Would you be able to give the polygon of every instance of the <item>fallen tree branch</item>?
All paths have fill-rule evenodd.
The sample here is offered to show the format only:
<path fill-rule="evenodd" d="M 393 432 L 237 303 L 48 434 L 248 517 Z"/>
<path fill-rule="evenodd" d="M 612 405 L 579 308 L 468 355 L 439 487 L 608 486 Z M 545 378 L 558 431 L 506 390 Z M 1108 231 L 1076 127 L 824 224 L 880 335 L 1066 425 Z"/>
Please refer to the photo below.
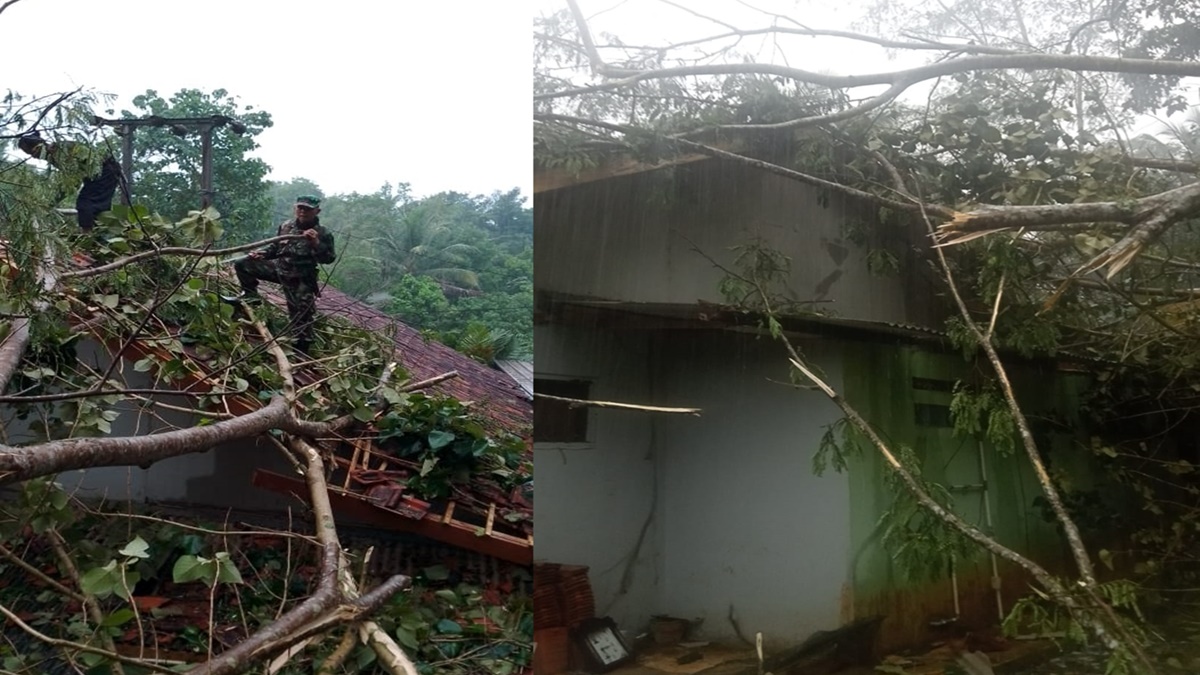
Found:
<path fill-rule="evenodd" d="M 296 427 L 284 399 L 277 395 L 264 407 L 248 414 L 207 425 L 136 437 L 111 437 L 71 438 L 44 442 L 30 447 L 16 447 L 0 445 L 0 486 L 64 471 L 109 466 L 142 465 L 181 455 L 207 451 L 216 445 L 235 440 L 251 438 L 274 429 L 290 430 Z"/>
<path fill-rule="evenodd" d="M 7 333 L 0 342 L 0 393 L 4 392 L 18 368 L 22 358 L 29 345 L 31 337 L 30 328 L 31 323 L 29 318 L 23 317 L 14 320 L 11 324 Z"/>
<path fill-rule="evenodd" d="M 900 41 L 854 32 L 824 29 L 815 29 L 804 27 L 769 26 L 757 29 L 738 29 L 704 38 L 700 38 L 672 44 L 664 47 L 640 47 L 643 49 L 664 52 L 734 37 L 749 37 L 759 35 L 778 34 L 811 37 L 832 37 L 868 43 L 890 49 L 925 51 L 940 51 L 971 54 L 1018 54 L 1022 52 L 1004 48 L 977 44 L 958 44 L 932 41 L 922 42 Z M 628 45 L 616 45 L 612 48 L 625 50 L 636 48 Z M 608 45 L 601 45 L 597 48 L 604 48 Z"/>
<path fill-rule="evenodd" d="M 699 416 L 702 410 L 694 408 L 676 408 L 649 406 L 614 402 L 578 399 L 556 396 L 545 394 L 534 393 L 534 397 L 568 403 L 572 408 L 579 407 L 592 407 L 630 410 L 646 412 L 678 414 L 687 414 Z"/>
<path fill-rule="evenodd" d="M 87 599 L 83 595 L 72 590 L 22 559 L 5 546 L 0 545 L 0 556 L 6 559 L 43 583 L 48 585 L 60 594 L 82 604 L 86 603 Z"/>
<path fill-rule="evenodd" d="M 47 645 L 65 650 L 95 654 L 119 663 L 148 669 L 170 675 L 178 672 L 151 661 L 138 659 L 122 655 L 118 653 L 69 640 L 58 639 L 40 632 L 25 622 L 17 615 L 0 603 L 0 614 L 30 636 Z"/>
<path fill-rule="evenodd" d="M 60 274 L 58 278 L 65 279 L 86 278 L 103 274 L 146 259 L 168 255 L 181 255 L 199 257 L 213 257 L 253 250 L 273 243 L 296 239 L 304 239 L 303 235 L 282 235 L 247 244 L 221 249 L 215 249 L 180 247 L 164 247 L 124 257 L 103 265 L 84 269 L 67 271 Z"/>
<path fill-rule="evenodd" d="M 143 396 L 177 396 L 183 398 L 199 398 L 243 395 L 246 391 L 218 391 L 194 392 L 183 389 L 150 389 L 134 388 L 98 389 L 94 388 L 85 391 L 69 392 L 64 392 L 56 394 L 32 395 L 12 395 L 0 396 L 0 403 L 35 403 L 54 402 L 94 397 L 116 395 Z"/>
<path fill-rule="evenodd" d="M 1080 623 L 1090 628 L 1109 650 L 1115 650 L 1123 643 L 1149 674 L 1155 672 L 1152 664 L 1139 642 L 1122 624 L 1111 607 L 1100 595 L 1093 565 L 1077 525 L 1067 510 L 1038 450 L 1030 425 L 1017 399 L 1006 369 L 991 338 L 990 328 L 987 335 L 974 320 L 961 294 L 944 251 L 940 248 L 935 248 L 942 273 L 960 314 L 979 347 L 983 350 L 996 376 L 1026 454 L 1045 497 L 1065 535 L 1080 578 L 1079 585 L 1094 607 L 1080 608 L 1078 602 L 1056 582 L 1048 586 L 1042 578 L 1035 576 L 1057 602 L 1072 610 L 1083 609 L 1083 614 L 1079 615 Z M 1102 608 L 1108 625 L 1089 613 L 1097 607 Z M 927 214 L 922 215 L 931 237 L 935 232 L 935 227 Z M 1117 640 L 1116 632 L 1121 633 L 1121 641 Z M 999 298 L 996 307 L 998 312 Z"/>
<path fill-rule="evenodd" d="M 593 71 L 605 78 L 616 78 L 602 84 L 564 89 L 535 95 L 533 100 L 547 100 L 610 91 L 648 80 L 718 75 L 768 75 L 833 89 L 844 89 L 880 85 L 894 85 L 903 81 L 909 86 L 924 81 L 961 73 L 996 70 L 1065 70 L 1075 72 L 1099 72 L 1187 77 L 1200 76 L 1200 63 L 1168 60 L 1118 58 L 1072 54 L 1020 53 L 969 56 L 902 70 L 854 75 L 835 75 L 766 63 L 721 63 L 642 70 L 618 68 L 599 61 L 598 52 L 593 60 Z M 580 34 L 586 45 L 591 39 L 585 20 L 580 25 Z"/>
<path fill-rule="evenodd" d="M 399 387 L 398 391 L 405 393 L 429 388 L 448 380 L 460 376 L 456 369 L 424 380 L 403 385 Z"/>

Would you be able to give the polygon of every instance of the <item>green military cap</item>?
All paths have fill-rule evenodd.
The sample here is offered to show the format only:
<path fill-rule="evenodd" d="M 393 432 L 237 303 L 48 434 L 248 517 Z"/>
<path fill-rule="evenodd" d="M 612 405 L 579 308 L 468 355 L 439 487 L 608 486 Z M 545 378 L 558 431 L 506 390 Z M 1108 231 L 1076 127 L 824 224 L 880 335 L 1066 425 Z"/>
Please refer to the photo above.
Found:
<path fill-rule="evenodd" d="M 319 208 L 320 202 L 320 198 L 312 195 L 303 195 L 296 198 L 295 206 L 303 206 L 313 208 Z"/>

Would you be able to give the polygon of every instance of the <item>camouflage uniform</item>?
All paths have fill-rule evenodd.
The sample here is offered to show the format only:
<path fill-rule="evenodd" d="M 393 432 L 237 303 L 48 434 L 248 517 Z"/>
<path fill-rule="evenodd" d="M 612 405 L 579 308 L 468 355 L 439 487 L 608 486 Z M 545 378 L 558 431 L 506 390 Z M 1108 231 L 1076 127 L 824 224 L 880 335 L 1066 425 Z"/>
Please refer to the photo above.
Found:
<path fill-rule="evenodd" d="M 320 225 L 317 217 L 306 227 L 292 219 L 279 226 L 277 235 L 300 234 L 307 229 L 316 229 L 318 233 L 316 241 L 301 239 L 273 243 L 259 250 L 261 258 L 245 258 L 235 263 L 235 272 L 245 294 L 256 295 L 259 281 L 279 283 L 285 295 L 292 329 L 297 338 L 297 346 L 305 350 L 312 341 L 312 325 L 315 313 L 315 298 L 320 296 L 316 265 L 332 263 L 335 258 L 333 235 Z"/>

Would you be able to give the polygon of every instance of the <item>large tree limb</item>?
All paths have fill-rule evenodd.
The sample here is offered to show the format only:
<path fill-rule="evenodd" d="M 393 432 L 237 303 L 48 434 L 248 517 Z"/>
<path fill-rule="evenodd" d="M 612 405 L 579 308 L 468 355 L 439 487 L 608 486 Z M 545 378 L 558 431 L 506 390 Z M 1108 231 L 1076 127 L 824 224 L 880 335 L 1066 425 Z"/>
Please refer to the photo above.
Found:
<path fill-rule="evenodd" d="M 635 49 L 652 50 L 662 52 L 733 38 L 741 38 L 765 35 L 787 35 L 809 37 L 830 37 L 872 44 L 889 49 L 921 51 L 934 51 L 969 54 L 1015 54 L 1024 53 L 1015 50 L 987 45 L 930 41 L 901 41 L 848 31 L 809 28 L 801 26 L 769 26 L 764 28 L 750 29 L 740 29 L 732 28 L 727 32 L 677 43 L 665 47 L 618 45 L 597 45 L 597 49 L 607 48 L 624 50 Z"/>
<path fill-rule="evenodd" d="M 13 320 L 6 335 L 0 341 L 0 394 L 4 391 L 19 367 L 21 361 L 29 345 L 31 336 L 30 327 L 31 323 L 28 317 L 20 317 Z"/>
<path fill-rule="evenodd" d="M 1065 54 L 1026 53 L 970 56 L 908 69 L 858 75 L 833 75 L 767 63 L 722 63 L 644 70 L 624 69 L 602 63 L 592 68 L 600 76 L 619 79 L 596 85 L 567 89 L 535 95 L 534 100 L 547 100 L 615 90 L 646 80 L 716 75 L 753 74 L 775 76 L 834 89 L 845 89 L 865 86 L 892 85 L 903 82 L 909 86 L 924 81 L 961 73 L 995 70 L 1065 70 L 1077 72 L 1098 72 L 1176 76 L 1181 77 L 1200 76 L 1200 63 L 1167 60 L 1133 59 Z M 586 33 L 586 25 L 580 33 Z"/>
<path fill-rule="evenodd" d="M 287 445 L 296 456 L 303 458 L 305 475 L 314 516 L 315 535 L 322 549 L 317 589 L 311 596 L 237 645 L 188 671 L 197 675 L 229 675 L 246 672 L 249 665 L 317 632 L 326 630 L 330 622 L 354 621 L 374 611 L 391 596 L 409 583 L 408 577 L 396 575 L 370 593 L 358 598 L 348 597 L 341 585 L 343 558 L 325 476 L 325 468 L 319 451 L 301 438 L 292 436 Z M 283 358 L 281 349 L 276 358 Z"/>
<path fill-rule="evenodd" d="M 275 396 L 267 406 L 242 416 L 202 426 L 137 437 L 72 438 L 50 441 L 27 447 L 0 446 L 0 486 L 69 470 L 108 466 L 121 466 L 146 464 L 181 455 L 207 451 L 217 445 L 235 440 L 251 438 L 276 428 L 288 430 L 294 427 L 285 399 Z"/>
<path fill-rule="evenodd" d="M 950 221 L 939 226 L 932 232 L 940 247 L 960 243 L 988 234 L 1016 229 L 1035 231 L 1072 223 L 1113 222 L 1133 225 L 1122 238 L 1097 255 L 1078 270 L 1075 275 L 1086 274 L 1104 267 L 1108 268 L 1107 277 L 1111 279 L 1168 229 L 1180 221 L 1200 212 L 1200 182 L 1126 202 L 1104 202 L 1031 206 L 986 207 L 967 213 L 955 213 Z"/>
<path fill-rule="evenodd" d="M 984 352 L 997 378 L 1005 401 L 1014 422 L 1023 447 L 1044 494 L 1067 538 L 1068 546 L 1080 576 L 1080 585 L 1085 595 L 1104 614 L 1105 622 L 1085 613 L 1080 616 L 1081 623 L 1090 628 L 1110 650 L 1118 648 L 1118 639 L 1130 649 L 1141 666 L 1149 666 L 1148 673 L 1155 672 L 1150 661 L 1135 636 L 1129 634 L 1110 606 L 1100 595 L 1093 565 L 1077 525 L 1067 510 L 1038 450 L 1029 422 L 1016 398 L 1015 391 L 989 331 L 986 335 L 982 328 L 975 322 L 965 301 L 960 293 L 944 251 L 940 248 L 935 248 L 941 271 L 961 316 L 978 345 Z M 1056 600 L 1071 609 L 1079 608 L 1077 602 L 1068 594 L 1056 593 L 1053 586 L 1047 586 Z M 924 220 L 931 237 L 935 232 L 935 226 L 926 214 Z"/>

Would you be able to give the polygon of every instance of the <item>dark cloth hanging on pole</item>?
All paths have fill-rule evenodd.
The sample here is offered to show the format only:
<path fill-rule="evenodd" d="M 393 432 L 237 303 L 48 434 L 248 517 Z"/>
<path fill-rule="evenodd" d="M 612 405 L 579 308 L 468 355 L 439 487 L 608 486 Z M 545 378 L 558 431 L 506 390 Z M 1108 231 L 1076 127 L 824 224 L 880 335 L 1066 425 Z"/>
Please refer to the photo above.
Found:
<path fill-rule="evenodd" d="M 90 171 L 97 152 L 84 144 L 72 141 L 64 141 L 55 143 L 47 142 L 35 133 L 22 136 L 18 142 L 18 147 L 29 155 L 46 161 L 55 168 L 68 174 L 85 176 L 76 198 L 77 221 L 83 231 L 92 231 L 98 215 L 111 209 L 116 190 L 124 178 L 121 166 L 111 154 L 106 154 L 101 161 L 99 171 L 94 173 Z"/>

